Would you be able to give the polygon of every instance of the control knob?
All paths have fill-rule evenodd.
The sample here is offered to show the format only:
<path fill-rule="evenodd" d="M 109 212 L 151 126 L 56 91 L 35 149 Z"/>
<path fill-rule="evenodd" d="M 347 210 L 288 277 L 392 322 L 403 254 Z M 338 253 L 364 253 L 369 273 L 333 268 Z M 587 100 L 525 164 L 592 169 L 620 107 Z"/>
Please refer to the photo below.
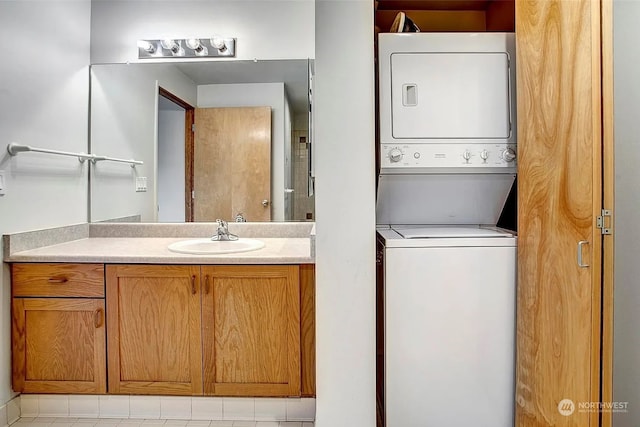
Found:
<path fill-rule="evenodd" d="M 466 149 L 462 155 L 463 159 L 468 162 L 471 158 L 471 152 L 467 150 Z"/>
<path fill-rule="evenodd" d="M 502 158 L 508 163 L 512 162 L 516 159 L 516 155 L 515 151 L 511 148 L 506 148 L 502 153 Z"/>
<path fill-rule="evenodd" d="M 489 156 L 489 152 L 486 150 L 482 150 L 480 154 L 480 158 L 484 161 L 486 161 L 487 160 Z"/>
<path fill-rule="evenodd" d="M 403 155 L 403 153 L 400 149 L 396 148 L 394 148 L 389 151 L 389 158 L 391 162 L 398 162 L 402 159 Z"/>

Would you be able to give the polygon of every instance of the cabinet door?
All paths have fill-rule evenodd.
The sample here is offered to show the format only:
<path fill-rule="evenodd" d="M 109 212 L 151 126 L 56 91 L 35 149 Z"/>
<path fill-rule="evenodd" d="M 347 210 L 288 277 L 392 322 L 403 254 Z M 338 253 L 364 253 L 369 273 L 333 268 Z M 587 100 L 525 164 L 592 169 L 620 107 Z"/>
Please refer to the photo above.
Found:
<path fill-rule="evenodd" d="M 203 303 L 204 393 L 211 395 L 240 396 L 299 396 L 301 392 L 300 341 L 300 299 L 298 266 L 211 266 L 202 268 L 204 284 Z"/>
<path fill-rule="evenodd" d="M 202 393 L 201 318 L 199 267 L 182 266 L 110 265 L 106 267 L 107 279 L 108 366 L 109 372 L 109 393 L 120 394 L 198 395 Z"/>
<path fill-rule="evenodd" d="M 12 341 L 12 371 L 14 391 L 28 393 L 106 393 L 106 385 L 104 300 L 100 299 L 17 298 L 13 298 Z"/>
<path fill-rule="evenodd" d="M 595 411 L 580 410 L 579 403 L 599 401 L 599 380 L 600 258 L 601 238 L 595 226 L 595 214 L 600 208 L 601 191 L 600 162 L 601 143 L 600 126 L 600 0 L 531 0 L 516 2 L 519 176 L 518 181 L 518 266 L 516 426 L 597 426 L 599 414 Z M 582 257 L 582 267 L 577 262 Z"/>

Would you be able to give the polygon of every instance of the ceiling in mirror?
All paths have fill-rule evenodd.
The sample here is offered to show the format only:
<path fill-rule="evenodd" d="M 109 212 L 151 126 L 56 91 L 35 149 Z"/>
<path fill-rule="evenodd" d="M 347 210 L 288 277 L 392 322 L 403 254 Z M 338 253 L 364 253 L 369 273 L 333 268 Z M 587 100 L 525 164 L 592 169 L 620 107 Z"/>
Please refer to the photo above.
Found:
<path fill-rule="evenodd" d="M 200 62 L 183 62 L 175 65 L 197 85 L 220 84 L 266 83 L 274 83 L 283 82 L 293 112 L 304 112 L 308 110 L 308 60 L 267 60 L 265 61 L 232 61 Z"/>

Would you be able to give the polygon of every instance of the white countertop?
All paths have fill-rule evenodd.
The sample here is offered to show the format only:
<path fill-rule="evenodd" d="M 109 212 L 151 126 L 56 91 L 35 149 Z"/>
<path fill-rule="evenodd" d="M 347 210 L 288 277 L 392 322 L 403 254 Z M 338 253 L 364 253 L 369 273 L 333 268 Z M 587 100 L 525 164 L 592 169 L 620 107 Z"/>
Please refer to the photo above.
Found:
<path fill-rule="evenodd" d="M 145 237 L 90 237 L 12 253 L 4 258 L 6 262 L 35 262 L 96 263 L 166 264 L 306 264 L 315 262 L 311 252 L 310 238 L 259 238 L 265 243 L 265 247 L 255 251 L 212 255 L 196 255 L 175 253 L 168 250 L 167 246 L 174 242 L 185 240 L 187 238 Z"/>

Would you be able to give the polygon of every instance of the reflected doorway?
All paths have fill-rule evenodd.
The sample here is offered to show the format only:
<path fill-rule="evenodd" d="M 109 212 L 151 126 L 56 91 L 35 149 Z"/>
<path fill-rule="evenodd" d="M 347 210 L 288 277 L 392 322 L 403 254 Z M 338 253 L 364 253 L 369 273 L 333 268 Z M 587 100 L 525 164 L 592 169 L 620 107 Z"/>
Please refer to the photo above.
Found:
<path fill-rule="evenodd" d="M 308 113 L 293 113 L 285 92 L 283 110 L 263 96 L 253 106 L 271 107 L 271 113 L 267 114 L 271 131 L 264 127 L 254 128 L 255 117 L 249 116 L 222 119 L 221 130 L 213 126 L 214 118 L 208 117 L 200 127 L 195 118 L 204 111 L 215 108 L 241 111 L 246 103 L 233 98 L 214 107 L 209 101 L 192 105 L 157 85 L 155 172 L 155 220 L 161 222 L 173 222 L 214 221 L 219 218 L 229 221 L 245 220 L 250 221 L 304 221 L 313 220 L 314 197 L 307 192 L 310 176 L 310 146 L 308 124 Z M 216 138 L 224 148 L 221 152 L 228 157 L 223 161 L 221 155 L 204 151 L 198 154 L 196 139 L 201 132 L 214 133 L 204 138 Z M 262 147 L 272 146 L 271 150 L 257 150 L 256 135 L 270 135 L 270 139 L 263 142 Z M 205 163 L 199 170 L 208 176 L 198 180 L 197 166 L 201 160 Z M 208 204 L 208 208 L 198 214 L 198 205 Z M 212 189 L 222 193 L 216 196 L 208 194 Z M 273 139 L 278 129 L 285 131 Z M 203 183 L 198 190 L 197 182 Z M 223 210 L 213 212 L 214 208 Z M 259 151 L 264 153 L 257 157 Z"/>
<path fill-rule="evenodd" d="M 156 197 L 157 221 L 162 222 L 212 222 L 219 218 L 229 221 L 271 221 L 271 130 L 272 112 L 270 107 L 236 107 L 196 108 L 160 86 L 157 105 L 157 190 Z"/>
<path fill-rule="evenodd" d="M 195 107 L 161 87 L 160 86 L 158 100 L 157 147 L 157 221 L 162 222 L 188 222 L 193 221 L 193 128 Z"/>

